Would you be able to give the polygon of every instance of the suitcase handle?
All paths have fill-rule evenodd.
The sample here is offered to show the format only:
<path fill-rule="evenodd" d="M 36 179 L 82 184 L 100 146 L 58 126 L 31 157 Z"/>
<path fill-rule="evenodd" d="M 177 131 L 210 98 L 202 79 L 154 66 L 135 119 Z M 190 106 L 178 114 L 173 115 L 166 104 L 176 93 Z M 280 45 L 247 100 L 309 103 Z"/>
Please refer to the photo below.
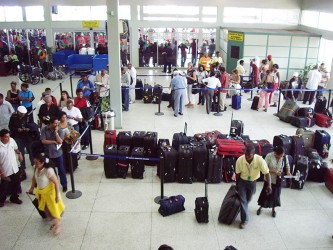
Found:
<path fill-rule="evenodd" d="M 184 129 L 184 133 L 186 136 L 187 132 L 187 122 L 185 122 Z"/>
<path fill-rule="evenodd" d="M 208 198 L 208 183 L 206 178 L 205 181 L 205 197 Z"/>

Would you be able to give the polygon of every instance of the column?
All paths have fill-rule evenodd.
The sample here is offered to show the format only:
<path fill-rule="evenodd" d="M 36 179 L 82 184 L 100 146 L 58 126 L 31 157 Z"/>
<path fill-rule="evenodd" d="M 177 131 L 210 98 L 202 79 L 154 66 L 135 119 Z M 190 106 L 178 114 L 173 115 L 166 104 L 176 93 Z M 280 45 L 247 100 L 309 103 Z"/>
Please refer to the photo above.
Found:
<path fill-rule="evenodd" d="M 120 63 L 120 39 L 118 23 L 119 19 L 118 16 L 118 12 L 119 0 L 106 0 L 107 8 L 107 16 L 108 38 L 108 58 L 109 64 L 110 86 L 110 91 L 111 109 L 114 110 L 116 116 L 114 122 L 115 120 L 115 128 L 119 129 L 123 127 L 122 120 L 122 105 L 121 96 Z"/>

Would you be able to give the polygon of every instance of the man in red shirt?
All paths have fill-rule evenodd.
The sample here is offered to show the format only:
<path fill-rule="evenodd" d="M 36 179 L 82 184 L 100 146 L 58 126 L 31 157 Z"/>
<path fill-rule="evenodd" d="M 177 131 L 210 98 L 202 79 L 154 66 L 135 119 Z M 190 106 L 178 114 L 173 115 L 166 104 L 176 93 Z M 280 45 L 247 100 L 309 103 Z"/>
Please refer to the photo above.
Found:
<path fill-rule="evenodd" d="M 228 73 L 226 72 L 225 67 L 221 67 L 220 70 L 220 77 L 221 87 L 222 89 L 220 93 L 220 109 L 222 112 L 227 110 L 226 101 L 227 92 L 228 92 L 230 78 Z"/>

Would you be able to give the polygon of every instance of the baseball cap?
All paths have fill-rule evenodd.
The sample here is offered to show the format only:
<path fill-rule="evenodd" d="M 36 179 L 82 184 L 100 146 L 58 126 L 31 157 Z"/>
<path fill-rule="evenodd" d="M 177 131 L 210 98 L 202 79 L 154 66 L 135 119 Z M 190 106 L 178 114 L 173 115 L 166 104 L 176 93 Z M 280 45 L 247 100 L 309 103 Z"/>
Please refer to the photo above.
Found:
<path fill-rule="evenodd" d="M 269 54 L 268 56 L 267 54 L 267 58 L 272 58 L 272 55 Z"/>
<path fill-rule="evenodd" d="M 299 75 L 299 73 L 298 72 L 294 72 L 293 75 L 293 77 L 298 77 Z"/>
<path fill-rule="evenodd" d="M 181 73 L 177 70 L 175 70 L 174 72 L 173 70 L 173 75 L 179 75 Z"/>
<path fill-rule="evenodd" d="M 24 114 L 28 113 L 27 112 L 27 109 L 23 106 L 19 106 L 17 110 L 21 113 Z"/>

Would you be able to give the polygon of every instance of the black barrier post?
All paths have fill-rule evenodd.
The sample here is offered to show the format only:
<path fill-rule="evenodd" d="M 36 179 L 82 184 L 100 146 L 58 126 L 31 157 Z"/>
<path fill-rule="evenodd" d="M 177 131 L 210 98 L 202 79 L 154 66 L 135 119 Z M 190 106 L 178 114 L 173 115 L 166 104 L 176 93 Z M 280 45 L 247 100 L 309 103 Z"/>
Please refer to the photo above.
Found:
<path fill-rule="evenodd" d="M 222 116 L 222 113 L 220 113 L 220 97 L 221 89 L 219 86 L 218 91 L 218 103 L 217 112 L 213 114 L 215 115 L 213 116 Z"/>
<path fill-rule="evenodd" d="M 158 204 L 159 204 L 160 200 L 168 198 L 167 196 L 164 196 L 164 158 L 162 155 L 160 158 L 160 176 L 161 184 L 160 182 L 161 186 L 161 195 L 156 197 L 155 196 L 154 202 Z"/>
<path fill-rule="evenodd" d="M 279 113 L 281 100 L 281 90 L 279 87 L 278 91 L 279 93 L 278 102 L 277 113 Z"/>
<path fill-rule="evenodd" d="M 60 86 L 60 94 L 62 93 L 62 90 L 64 90 L 62 89 L 62 82 L 59 83 L 59 86 Z M 61 95 L 60 96 L 61 96 Z"/>
<path fill-rule="evenodd" d="M 160 116 L 164 115 L 163 111 L 162 113 L 161 110 L 162 94 L 163 90 L 161 86 L 158 86 L 158 90 L 160 90 L 159 93 L 158 109 L 158 112 L 155 112 L 155 115 Z"/>
<path fill-rule="evenodd" d="M 92 142 L 91 127 L 90 122 L 88 122 L 88 131 L 85 132 L 88 132 L 89 137 L 90 149 L 90 153 L 91 155 L 87 155 L 86 158 L 86 160 L 97 160 L 98 158 L 99 157 L 91 154 L 93 154 L 93 147 Z"/>
<path fill-rule="evenodd" d="M 70 151 L 70 174 L 71 184 L 72 190 L 67 192 L 66 195 L 67 198 L 70 199 L 76 199 L 82 196 L 82 192 L 78 190 L 75 190 L 74 176 L 73 171 L 73 164 L 72 157 L 73 155 Z M 77 154 L 74 155 L 77 157 Z"/>
<path fill-rule="evenodd" d="M 327 108 L 329 111 L 329 109 L 331 102 L 331 89 L 329 89 L 329 94 L 328 99 Z"/>
<path fill-rule="evenodd" d="M 73 92 L 72 78 L 73 74 L 70 74 L 70 81 L 71 89 L 71 93 L 72 99 L 74 97 Z"/>

